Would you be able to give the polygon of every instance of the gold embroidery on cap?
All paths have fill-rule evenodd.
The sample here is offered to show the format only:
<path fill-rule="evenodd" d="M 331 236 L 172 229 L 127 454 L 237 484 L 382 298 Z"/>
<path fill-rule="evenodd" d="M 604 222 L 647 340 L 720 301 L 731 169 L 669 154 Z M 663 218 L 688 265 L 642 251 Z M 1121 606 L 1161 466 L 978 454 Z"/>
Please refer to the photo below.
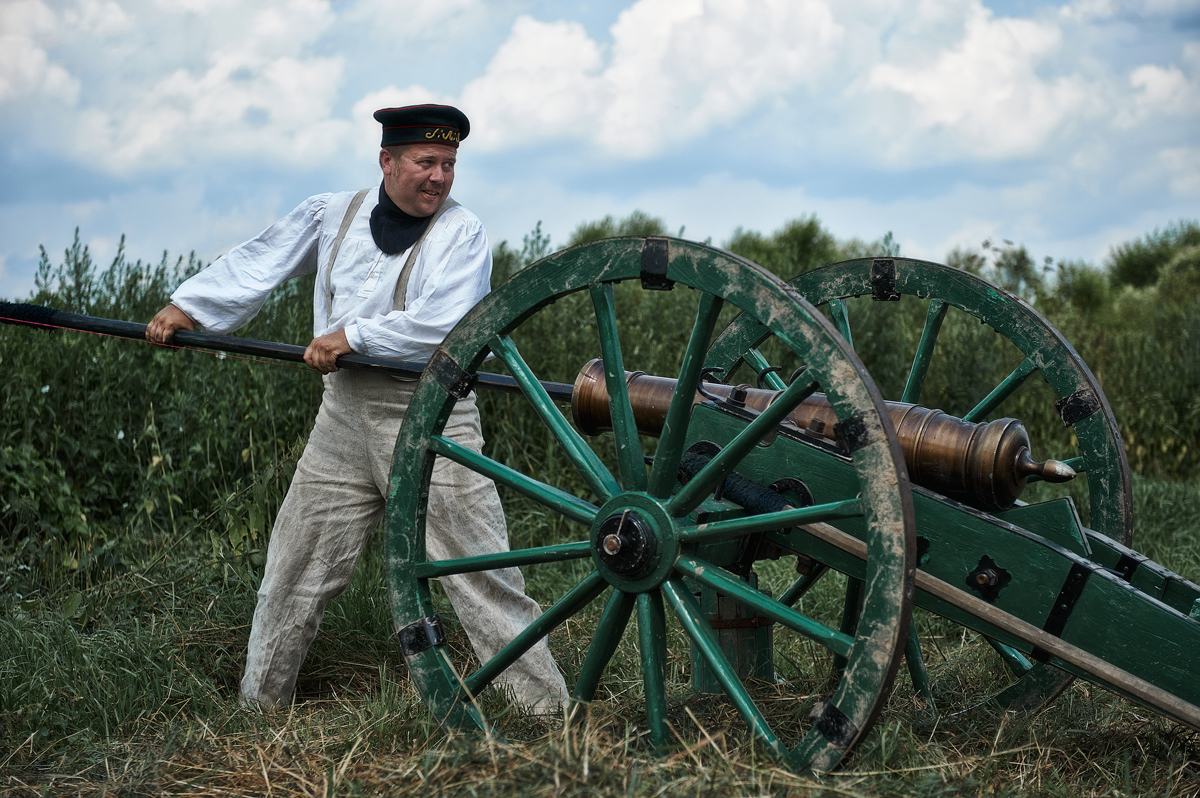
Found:
<path fill-rule="evenodd" d="M 458 131 L 450 128 L 439 128 L 428 131 L 425 135 L 425 139 L 438 139 L 458 143 L 460 139 Z"/>

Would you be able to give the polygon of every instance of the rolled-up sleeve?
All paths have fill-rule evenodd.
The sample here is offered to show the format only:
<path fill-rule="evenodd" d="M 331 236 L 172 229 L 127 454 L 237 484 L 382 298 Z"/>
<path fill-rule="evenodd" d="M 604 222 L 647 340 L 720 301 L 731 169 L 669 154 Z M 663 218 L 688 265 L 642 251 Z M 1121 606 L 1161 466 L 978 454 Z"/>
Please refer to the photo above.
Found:
<path fill-rule="evenodd" d="M 172 295 L 170 300 L 203 328 L 216 333 L 232 332 L 249 322 L 259 310 L 272 290 L 287 280 L 316 270 L 319 235 L 329 194 L 322 194 L 310 198 L 280 220 L 249 240 L 232 249 L 209 266 L 183 283 Z"/>
<path fill-rule="evenodd" d="M 405 310 L 359 318 L 345 327 L 348 342 L 354 351 L 371 356 L 413 360 L 427 360 L 464 315 L 489 292 L 492 263 L 491 251 L 483 225 L 471 213 L 450 211 L 446 214 L 448 223 L 432 231 L 423 244 L 406 292 Z"/>

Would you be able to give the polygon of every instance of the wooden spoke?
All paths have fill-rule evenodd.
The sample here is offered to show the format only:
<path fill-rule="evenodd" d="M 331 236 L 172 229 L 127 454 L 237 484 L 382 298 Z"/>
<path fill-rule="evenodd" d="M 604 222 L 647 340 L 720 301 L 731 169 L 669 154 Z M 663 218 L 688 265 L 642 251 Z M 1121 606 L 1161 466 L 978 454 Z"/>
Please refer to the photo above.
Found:
<path fill-rule="evenodd" d="M 573 692 L 573 698 L 580 702 L 590 702 L 593 698 L 603 672 L 617 648 L 626 627 L 636 600 L 634 595 L 614 589 L 598 623 Z"/>
<path fill-rule="evenodd" d="M 779 739 L 738 678 L 735 671 L 722 652 L 713 632 L 691 594 L 679 580 L 672 580 L 664 583 L 662 591 L 685 631 L 715 673 L 727 695 L 734 704 L 756 738 L 777 757 L 787 758 L 789 752 Z"/>
<path fill-rule="evenodd" d="M 679 535 L 681 541 L 692 542 L 712 541 L 733 537 L 814 523 L 861 517 L 863 513 L 862 500 L 855 498 L 769 513 L 758 514 L 682 528 Z"/>
<path fill-rule="evenodd" d="M 853 348 L 853 343 L 847 308 L 845 302 L 840 298 L 836 298 L 829 301 L 829 308 L 835 325 L 839 332 Z"/>
<path fill-rule="evenodd" d="M 580 559 L 590 556 L 592 546 L 587 540 L 575 543 L 563 544 L 508 551 L 470 557 L 424 562 L 414 568 L 415 577 L 424 579 L 503 568 L 524 566 Z"/>
<path fill-rule="evenodd" d="M 464 680 L 464 685 L 473 696 L 479 692 L 556 627 L 574 615 L 606 589 L 607 584 L 598 572 L 594 571 L 543 613 L 479 669 Z"/>
<path fill-rule="evenodd" d="M 508 367 L 539 416 L 551 431 L 583 478 L 602 500 L 607 500 L 620 491 L 620 487 L 598 457 L 576 431 L 569 424 L 525 362 L 508 336 L 496 336 L 489 341 L 490 348 Z"/>
<path fill-rule="evenodd" d="M 963 416 L 963 420 L 972 422 L 981 420 L 986 417 L 1018 389 L 1036 370 L 1036 365 L 1028 356 L 973 409 Z"/>
<path fill-rule="evenodd" d="M 570 494 L 536 480 L 443 436 L 430 438 L 429 449 L 434 452 L 482 474 L 499 483 L 503 484 L 572 520 L 590 525 L 599 511 L 597 507 Z"/>
<path fill-rule="evenodd" d="M 723 303 L 723 299 L 705 292 L 701 296 L 695 321 L 676 386 L 667 414 L 651 471 L 648 492 L 657 498 L 665 498 L 671 494 L 685 446 L 686 433 L 696 386 L 704 363 L 704 357 Z"/>
<path fill-rule="evenodd" d="M 647 483 L 646 469 L 638 431 L 628 396 L 622 352 L 619 340 L 612 283 L 600 283 L 592 285 L 589 289 L 597 320 L 611 417 L 617 446 L 617 455 L 622 485 L 628 490 L 645 490 Z"/>
<path fill-rule="evenodd" d="M 798 381 L 791 386 L 705 465 L 680 491 L 673 496 L 667 506 L 668 512 L 679 519 L 694 510 L 704 499 L 763 438 L 788 416 L 797 405 L 816 391 L 818 384 Z"/>
<path fill-rule="evenodd" d="M 650 740 L 655 747 L 664 748 L 670 741 L 667 723 L 666 674 L 666 635 L 665 618 L 662 597 L 658 589 L 649 592 L 639 593 L 636 598 L 638 622 L 638 631 Z"/>
<path fill-rule="evenodd" d="M 752 588 L 743 580 L 736 578 L 714 565 L 694 556 L 683 556 L 678 560 L 676 568 L 694 580 L 715 590 L 722 595 L 733 597 L 743 604 L 803 635 L 842 657 L 847 657 L 854 642 L 853 635 L 833 630 Z"/>
<path fill-rule="evenodd" d="M 924 329 L 915 354 L 906 385 L 901 398 L 902 402 L 918 404 L 920 395 L 940 330 L 949 306 L 948 302 L 934 299 L 929 305 Z"/>

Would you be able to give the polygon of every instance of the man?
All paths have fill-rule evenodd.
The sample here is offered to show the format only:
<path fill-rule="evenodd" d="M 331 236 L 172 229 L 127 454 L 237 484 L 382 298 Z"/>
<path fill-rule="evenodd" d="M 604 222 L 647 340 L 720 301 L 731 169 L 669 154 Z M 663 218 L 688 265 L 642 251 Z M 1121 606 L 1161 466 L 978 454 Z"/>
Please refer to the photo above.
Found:
<path fill-rule="evenodd" d="M 383 515 L 395 440 L 415 385 L 382 375 L 338 370 L 335 358 L 348 352 L 426 362 L 450 330 L 490 290 L 491 252 L 481 221 L 448 197 L 454 180 L 458 143 L 470 133 L 466 115 L 451 106 L 423 105 L 378 110 L 373 117 L 384 126 L 379 159 L 384 178 L 378 191 L 314 195 L 284 218 L 183 283 L 146 329 L 149 341 L 167 344 L 177 329 L 234 330 L 252 319 L 272 289 L 288 279 L 315 270 L 314 338 L 305 350 L 305 362 L 324 373 L 325 390 L 317 419 L 273 529 L 248 646 L 247 662 L 240 688 L 242 700 L 271 708 L 290 702 L 300 667 L 329 600 L 347 587 L 364 543 Z M 427 520 L 427 550 L 433 560 L 507 550 L 507 530 L 494 484 L 479 475 L 440 457 L 434 471 Z M 442 583 L 480 658 L 486 660 L 541 613 L 535 601 L 526 597 L 520 571 L 510 570 L 443 578 Z M 536 713 L 556 710 L 567 698 L 566 686 L 543 640 L 498 680 Z M 483 445 L 474 395 L 458 401 L 445 433 L 477 451 Z"/>

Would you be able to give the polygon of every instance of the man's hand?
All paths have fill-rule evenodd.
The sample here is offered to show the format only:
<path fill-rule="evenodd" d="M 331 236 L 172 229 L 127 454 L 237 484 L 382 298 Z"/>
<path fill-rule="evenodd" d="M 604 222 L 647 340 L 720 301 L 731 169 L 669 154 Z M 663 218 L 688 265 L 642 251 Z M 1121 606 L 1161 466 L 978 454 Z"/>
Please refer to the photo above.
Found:
<path fill-rule="evenodd" d="M 332 333 L 314 339 L 305 350 L 304 359 L 307 364 L 325 374 L 337 371 L 336 360 L 338 356 L 352 352 L 344 330 L 339 330 Z"/>
<path fill-rule="evenodd" d="M 170 344 L 174 334 L 178 329 L 195 330 L 195 322 L 175 305 L 169 304 L 157 313 L 146 327 L 146 337 L 148 341 L 162 345 Z"/>

